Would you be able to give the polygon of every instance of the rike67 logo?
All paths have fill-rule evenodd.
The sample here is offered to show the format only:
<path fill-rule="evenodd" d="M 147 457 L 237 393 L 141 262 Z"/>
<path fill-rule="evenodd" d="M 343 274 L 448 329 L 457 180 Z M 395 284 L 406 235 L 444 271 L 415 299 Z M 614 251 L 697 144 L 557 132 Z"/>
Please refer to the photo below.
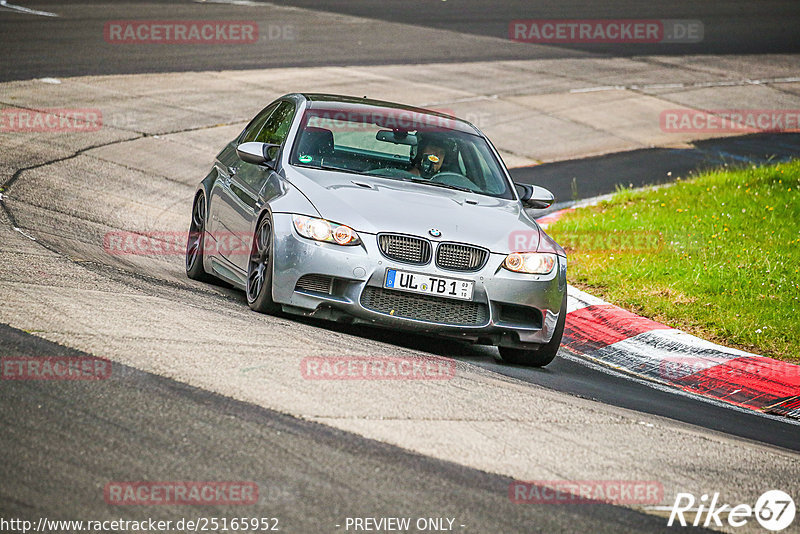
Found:
<path fill-rule="evenodd" d="M 762 494 L 757 500 L 754 506 L 747 504 L 732 505 L 720 502 L 719 493 L 715 493 L 710 498 L 706 493 L 697 499 L 691 493 L 678 493 L 670 514 L 667 526 L 684 526 L 722 527 L 724 522 L 733 527 L 741 527 L 747 524 L 753 517 L 765 529 L 775 532 L 782 531 L 791 525 L 796 515 L 796 506 L 791 496 L 780 490 L 769 490 Z"/>

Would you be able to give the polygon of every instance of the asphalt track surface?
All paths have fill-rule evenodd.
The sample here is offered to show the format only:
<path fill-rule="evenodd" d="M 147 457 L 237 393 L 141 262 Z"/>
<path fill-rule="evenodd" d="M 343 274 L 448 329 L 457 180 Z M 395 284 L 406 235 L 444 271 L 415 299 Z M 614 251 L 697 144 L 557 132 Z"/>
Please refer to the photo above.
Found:
<path fill-rule="evenodd" d="M 110 376 L 99 388 L 97 382 L 6 382 L 0 389 L 0 421 L 4 430 L 0 435 L 4 459 L 0 467 L 0 517 L 81 519 L 104 518 L 114 507 L 104 501 L 103 489 L 108 480 L 160 480 L 166 465 L 187 480 L 238 480 L 258 483 L 260 500 L 253 506 L 204 506 L 201 512 L 186 510 L 185 517 L 278 517 L 281 532 L 343 532 L 345 517 L 453 518 L 456 532 L 668 532 L 662 518 L 602 503 L 570 505 L 518 505 L 508 500 L 508 489 L 512 479 L 429 458 L 324 426 L 230 399 L 115 363 Z M 0 324 L 0 356 L 90 356 Z M 178 520 L 183 512 L 174 506 L 150 507 L 126 507 L 126 520 Z"/>
<path fill-rule="evenodd" d="M 506 496 L 510 479 L 414 454 L 395 447 L 200 390 L 163 377 L 115 364 L 112 379 L 100 386 L 77 383 L 4 383 L 0 388 L 1 446 L 7 458 L 20 459 L 18 466 L 6 461 L 0 469 L 0 511 L 1 515 L 80 517 L 107 514 L 110 508 L 102 499 L 102 483 L 109 480 L 158 478 L 165 463 L 189 480 L 230 478 L 232 474 L 258 482 L 262 493 L 258 515 L 279 516 L 290 532 L 333 531 L 344 516 L 452 516 L 476 532 L 652 532 L 666 530 L 664 521 L 621 507 L 594 505 L 541 507 L 512 505 Z M 47 76 L 149 72 L 334 64 L 482 60 L 540 57 L 554 59 L 592 54 L 644 53 L 638 48 L 547 47 L 522 45 L 443 50 L 412 42 L 398 47 L 403 32 L 386 35 L 386 46 L 353 52 L 351 41 L 341 41 L 333 58 L 319 56 L 320 42 L 282 43 L 282 54 L 267 55 L 248 47 L 233 47 L 212 58 L 189 47 L 148 48 L 123 55 L 92 32 L 111 19 L 195 19 L 197 3 L 143 2 L 128 5 L 71 1 L 24 5 L 69 14 L 69 21 L 55 29 L 45 17 L 0 16 L 0 32 L 6 58 L 0 66 L 0 81 Z M 778 53 L 800 51 L 794 34 L 800 10 L 798 2 L 728 2 L 703 9 L 694 2 L 671 3 L 669 8 L 630 2 L 611 2 L 599 9 L 591 2 L 548 4 L 505 2 L 499 6 L 483 2 L 426 2 L 363 2 L 287 2 L 292 5 L 491 37 L 505 37 L 508 20 L 516 18 L 670 18 L 703 19 L 707 38 L 703 45 L 648 47 L 646 53 Z M 491 349 L 449 345 L 424 338 L 356 327 L 347 332 L 369 339 L 448 356 L 527 382 L 581 397 L 796 451 L 800 450 L 797 426 L 649 386 L 612 373 L 602 372 L 566 356 L 540 371 L 498 364 Z M 763 161 L 798 154 L 797 136 L 758 136 L 740 140 L 708 141 L 694 149 L 654 149 L 514 170 L 520 180 L 552 187 L 560 198 L 584 198 L 613 191 L 615 186 L 667 182 L 666 169 L 681 176 L 718 162 Z M 60 355 L 80 353 L 0 324 L 0 355 Z M 219 4 L 204 6 L 203 17 L 233 18 L 239 7 Z M 291 319 L 300 329 L 305 324 L 338 330 L 319 321 Z M 634 178 L 624 173 L 632 167 L 653 169 Z M 240 510 L 204 510 L 204 515 L 234 513 Z M 236 293 L 223 291 L 231 299 L 242 301 Z M 150 508 L 139 516 L 157 515 Z M 175 519 L 171 509 L 162 516 Z"/>
<path fill-rule="evenodd" d="M 619 187 L 637 187 L 667 183 L 679 178 L 688 178 L 700 171 L 724 166 L 735 167 L 743 165 L 785 161 L 800 155 L 800 134 L 758 134 L 733 138 L 696 141 L 691 148 L 653 148 L 512 169 L 511 173 L 516 181 L 543 186 L 552 192 L 559 203 L 613 193 Z"/>
<path fill-rule="evenodd" d="M 799 427 L 780 417 L 766 416 L 669 389 L 656 389 L 646 382 L 633 380 L 624 374 L 592 365 L 562 349 L 557 358 L 545 368 L 535 369 L 510 365 L 497 361 L 492 349 L 464 344 L 454 346 L 452 342 L 419 336 L 411 336 L 375 328 L 349 327 L 344 330 L 338 325 L 333 327 L 322 321 L 302 320 L 309 324 L 348 332 L 404 347 L 422 350 L 443 357 L 453 357 L 469 364 L 476 365 L 503 375 L 558 391 L 616 406 L 664 417 L 751 440 L 800 452 Z"/>
<path fill-rule="evenodd" d="M 613 56 L 711 54 L 776 54 L 800 51 L 796 30 L 800 17 L 800 4 L 792 0 L 699 2 L 686 0 L 665 3 L 615 0 L 600 3 L 589 0 L 562 2 L 518 0 L 495 2 L 476 0 L 439 1 L 421 0 L 378 2 L 371 0 L 294 0 L 271 3 L 255 1 L 209 0 L 205 2 L 144 1 L 119 3 L 99 1 L 66 0 L 58 2 L 22 2 L 24 6 L 59 14 L 59 18 L 24 15 L 0 8 L 0 33 L 3 37 L 3 60 L 0 64 L 0 81 L 50 76 L 268 68 L 286 66 L 351 65 L 521 59 L 558 59 L 602 55 Z M 701 20 L 705 36 L 700 43 L 591 45 L 547 45 L 511 43 L 508 39 L 509 22 L 516 19 L 678 19 Z M 159 44 L 132 47 L 111 44 L 103 40 L 104 23 L 117 20 L 193 20 L 222 19 L 243 20 L 257 20 L 261 38 L 257 45 L 226 45 L 209 56 L 203 45 L 172 46 Z M 434 44 L 418 37 L 411 29 L 416 26 L 450 31 L 454 34 L 490 38 L 471 43 L 463 39 Z M 265 14 L 266 5 L 288 7 L 304 7 L 318 13 L 311 21 L 287 8 L 278 16 Z M 362 23 L 336 29 L 339 13 L 363 17 Z M 325 24 L 327 32 L 314 31 Z"/>

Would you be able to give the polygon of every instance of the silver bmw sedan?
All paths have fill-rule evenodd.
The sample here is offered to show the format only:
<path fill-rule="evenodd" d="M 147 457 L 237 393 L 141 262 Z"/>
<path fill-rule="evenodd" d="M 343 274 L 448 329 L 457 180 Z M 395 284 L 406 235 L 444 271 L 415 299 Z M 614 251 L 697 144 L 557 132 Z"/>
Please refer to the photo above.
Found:
<path fill-rule="evenodd" d="M 563 249 L 541 230 L 525 208 L 542 209 L 553 203 L 553 195 L 541 187 L 514 183 L 496 150 L 477 127 L 449 115 L 383 101 L 323 94 L 287 94 L 267 106 L 217 155 L 213 168 L 200 184 L 194 198 L 186 255 L 186 275 L 195 280 L 221 279 L 245 291 L 249 306 L 257 312 L 298 314 L 339 321 L 377 325 L 498 346 L 502 360 L 515 364 L 544 367 L 555 358 L 561 340 L 566 316 L 566 256 Z"/>

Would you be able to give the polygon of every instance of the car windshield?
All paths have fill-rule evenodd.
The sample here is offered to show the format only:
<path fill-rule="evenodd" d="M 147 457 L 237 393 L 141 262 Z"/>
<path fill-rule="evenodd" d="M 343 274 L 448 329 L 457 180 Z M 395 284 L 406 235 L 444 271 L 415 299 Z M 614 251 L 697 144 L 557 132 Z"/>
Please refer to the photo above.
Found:
<path fill-rule="evenodd" d="M 290 161 L 294 165 L 349 172 L 405 181 L 424 183 L 432 186 L 466 191 L 509 199 L 514 198 L 502 168 L 486 140 L 480 136 L 455 129 L 454 119 L 400 109 L 375 107 L 365 107 L 352 111 L 313 108 L 306 111 L 301 123 Z"/>

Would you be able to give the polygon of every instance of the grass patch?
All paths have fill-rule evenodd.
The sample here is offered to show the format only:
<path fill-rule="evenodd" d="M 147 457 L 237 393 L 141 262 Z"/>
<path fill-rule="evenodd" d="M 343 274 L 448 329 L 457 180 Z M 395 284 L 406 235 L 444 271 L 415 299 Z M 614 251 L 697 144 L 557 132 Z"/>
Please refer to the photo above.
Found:
<path fill-rule="evenodd" d="M 547 230 L 568 252 L 570 282 L 624 308 L 709 340 L 800 364 L 800 159 L 787 163 L 741 169 L 710 171 L 688 181 L 680 181 L 663 188 L 640 190 L 620 189 L 609 201 L 569 213 Z"/>

